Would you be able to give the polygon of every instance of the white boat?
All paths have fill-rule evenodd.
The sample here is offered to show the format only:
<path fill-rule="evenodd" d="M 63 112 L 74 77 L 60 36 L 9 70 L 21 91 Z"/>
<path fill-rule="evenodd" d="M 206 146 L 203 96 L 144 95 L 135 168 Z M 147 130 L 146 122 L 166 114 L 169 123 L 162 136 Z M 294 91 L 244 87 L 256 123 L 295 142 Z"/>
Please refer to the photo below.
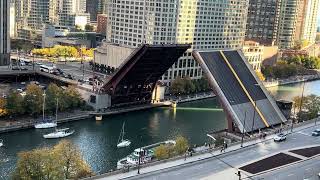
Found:
<path fill-rule="evenodd" d="M 161 145 L 170 144 L 170 145 L 174 145 L 177 143 L 173 140 L 166 140 L 168 141 L 161 142 L 143 147 L 138 148 L 134 150 L 131 154 L 124 158 L 119 160 L 117 163 L 117 169 L 121 169 L 125 167 L 131 166 L 135 166 L 139 164 L 139 155 L 140 157 L 140 164 L 151 162 L 155 155 L 154 154 L 155 147 L 156 148 Z"/>
<path fill-rule="evenodd" d="M 73 130 L 68 129 L 70 128 L 67 128 L 63 129 L 56 129 L 56 131 L 42 136 L 45 138 L 48 139 L 62 138 L 65 137 L 72 135 L 75 131 Z"/>
<path fill-rule="evenodd" d="M 42 136 L 47 139 L 61 138 L 66 137 L 71 135 L 76 131 L 72 130 L 68 129 L 70 128 L 66 128 L 62 129 L 55 129 L 55 132 L 50 133 Z M 58 102 L 58 98 L 56 101 L 56 122 L 58 118 L 58 107 L 59 103 Z"/>
<path fill-rule="evenodd" d="M 126 139 L 124 139 L 124 133 L 125 135 L 124 128 L 125 124 L 124 122 L 120 133 L 120 135 L 118 141 L 117 147 L 120 148 L 130 146 L 131 142 L 130 140 Z"/>
<path fill-rule="evenodd" d="M 44 122 L 42 123 L 36 124 L 34 127 L 37 129 L 43 129 L 52 128 L 57 126 L 57 123 L 55 122 Z"/>
<path fill-rule="evenodd" d="M 0 147 L 4 146 L 3 141 L 4 140 L 0 139 Z"/>
<path fill-rule="evenodd" d="M 43 94 L 44 98 L 42 108 L 43 108 L 42 111 L 43 111 L 42 122 L 39 123 L 34 125 L 35 128 L 38 129 L 43 129 L 52 128 L 57 126 L 57 123 L 55 122 L 44 122 L 46 121 L 45 118 L 45 103 L 46 95 L 45 93 Z"/>
<path fill-rule="evenodd" d="M 102 115 L 96 115 L 95 117 L 96 121 L 101 121 L 103 119 Z"/>

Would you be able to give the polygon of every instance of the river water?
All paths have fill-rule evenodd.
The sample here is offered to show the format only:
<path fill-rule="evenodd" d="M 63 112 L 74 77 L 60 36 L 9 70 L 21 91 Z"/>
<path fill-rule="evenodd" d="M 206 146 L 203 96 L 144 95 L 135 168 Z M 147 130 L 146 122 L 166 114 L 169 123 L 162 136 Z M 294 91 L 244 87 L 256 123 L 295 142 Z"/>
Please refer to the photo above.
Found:
<path fill-rule="evenodd" d="M 103 173 L 115 168 L 117 161 L 130 153 L 136 148 L 161 141 L 172 139 L 178 135 L 186 136 L 190 144 L 202 144 L 207 141 L 206 133 L 221 130 L 227 127 L 225 114 L 215 98 L 180 104 L 179 104 L 176 110 L 169 108 L 157 108 L 149 110 L 134 112 L 118 115 L 106 117 L 100 122 L 90 119 L 62 124 L 61 127 L 68 127 L 76 130 L 75 134 L 64 139 L 70 140 L 79 147 L 85 160 L 86 160 L 94 171 L 98 174 Z M 52 147 L 60 141 L 43 139 L 42 135 L 52 131 L 48 130 L 29 129 L 5 134 L 0 134 L 0 139 L 4 139 L 5 147 L 0 148 L 0 179 L 8 179 L 14 170 L 18 152 L 30 150 L 35 148 L 46 147 Z M 302 92 L 302 82 L 297 84 L 269 88 L 271 94 L 277 99 L 285 99 L 289 100 L 296 96 L 300 96 Z M 125 128 L 125 138 L 130 139 L 132 143 L 130 147 L 117 150 L 116 146 L 122 124 L 125 120 L 126 125 Z M 320 81 L 305 82 L 305 95 L 312 94 L 320 95 Z"/>

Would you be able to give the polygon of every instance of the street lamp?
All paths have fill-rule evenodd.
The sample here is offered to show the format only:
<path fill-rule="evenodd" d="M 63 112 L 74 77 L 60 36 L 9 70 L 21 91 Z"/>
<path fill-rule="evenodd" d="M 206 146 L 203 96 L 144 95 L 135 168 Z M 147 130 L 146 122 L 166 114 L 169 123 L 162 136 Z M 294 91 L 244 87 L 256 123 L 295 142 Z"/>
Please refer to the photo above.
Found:
<path fill-rule="evenodd" d="M 140 145 L 139 155 L 138 162 L 138 172 L 136 173 L 140 174 L 140 169 L 141 157 L 141 153 L 142 149 Z M 142 135 L 140 135 L 140 141 L 142 144 Z"/>
<path fill-rule="evenodd" d="M 301 113 L 303 101 L 304 92 L 305 86 L 305 81 L 303 81 L 303 84 L 301 98 L 299 108 L 299 117 L 298 118 L 300 122 L 301 120 Z"/>

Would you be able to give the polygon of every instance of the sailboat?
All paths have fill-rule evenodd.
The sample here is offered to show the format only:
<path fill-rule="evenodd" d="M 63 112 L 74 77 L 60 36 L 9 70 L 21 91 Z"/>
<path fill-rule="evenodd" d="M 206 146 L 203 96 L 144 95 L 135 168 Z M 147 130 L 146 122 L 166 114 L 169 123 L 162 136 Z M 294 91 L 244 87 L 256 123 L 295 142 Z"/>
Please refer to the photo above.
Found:
<path fill-rule="evenodd" d="M 45 119 L 45 105 L 46 95 L 44 92 L 43 96 L 44 96 L 42 111 L 43 111 L 42 122 L 39 123 L 34 126 L 37 129 L 43 129 L 52 128 L 57 126 L 57 123 L 55 122 L 46 122 Z"/>
<path fill-rule="evenodd" d="M 4 140 L 0 139 L 0 147 L 4 146 L 3 141 Z"/>
<path fill-rule="evenodd" d="M 68 129 L 70 128 L 64 128 L 62 129 L 55 129 L 55 131 L 51 133 L 44 135 L 43 136 L 44 138 L 49 139 L 61 138 L 66 137 L 71 135 L 76 131 L 72 130 Z M 57 123 L 58 115 L 58 98 L 56 101 L 56 121 Z"/>
<path fill-rule="evenodd" d="M 124 122 L 122 127 L 118 141 L 117 147 L 120 148 L 130 146 L 131 142 L 130 140 L 126 139 L 124 139 L 124 134 L 125 134 L 124 130 L 125 122 Z"/>

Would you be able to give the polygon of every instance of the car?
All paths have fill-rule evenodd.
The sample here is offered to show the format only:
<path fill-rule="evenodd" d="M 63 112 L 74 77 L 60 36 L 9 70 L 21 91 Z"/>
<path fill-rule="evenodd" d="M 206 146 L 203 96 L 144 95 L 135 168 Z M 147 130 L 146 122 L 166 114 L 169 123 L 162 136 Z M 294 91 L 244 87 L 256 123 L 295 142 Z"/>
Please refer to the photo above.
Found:
<path fill-rule="evenodd" d="M 320 136 L 320 129 L 317 129 L 312 132 L 312 136 Z"/>
<path fill-rule="evenodd" d="M 42 65 L 42 63 L 41 62 L 37 62 L 34 64 L 38 65 Z"/>
<path fill-rule="evenodd" d="M 17 92 L 22 93 L 23 91 L 23 89 L 22 88 L 18 88 L 17 90 L 16 88 Z"/>
<path fill-rule="evenodd" d="M 283 133 L 279 133 L 281 134 L 278 134 L 273 138 L 275 142 L 279 142 L 287 140 L 286 139 L 286 135 Z"/>
<path fill-rule="evenodd" d="M 22 70 L 28 70 L 28 68 L 24 67 L 19 68 Z"/>
<path fill-rule="evenodd" d="M 20 95 L 24 97 L 25 95 L 26 97 L 26 92 L 21 92 Z"/>
<path fill-rule="evenodd" d="M 15 66 L 14 67 L 13 65 L 12 70 L 20 70 L 19 67 Z"/>

